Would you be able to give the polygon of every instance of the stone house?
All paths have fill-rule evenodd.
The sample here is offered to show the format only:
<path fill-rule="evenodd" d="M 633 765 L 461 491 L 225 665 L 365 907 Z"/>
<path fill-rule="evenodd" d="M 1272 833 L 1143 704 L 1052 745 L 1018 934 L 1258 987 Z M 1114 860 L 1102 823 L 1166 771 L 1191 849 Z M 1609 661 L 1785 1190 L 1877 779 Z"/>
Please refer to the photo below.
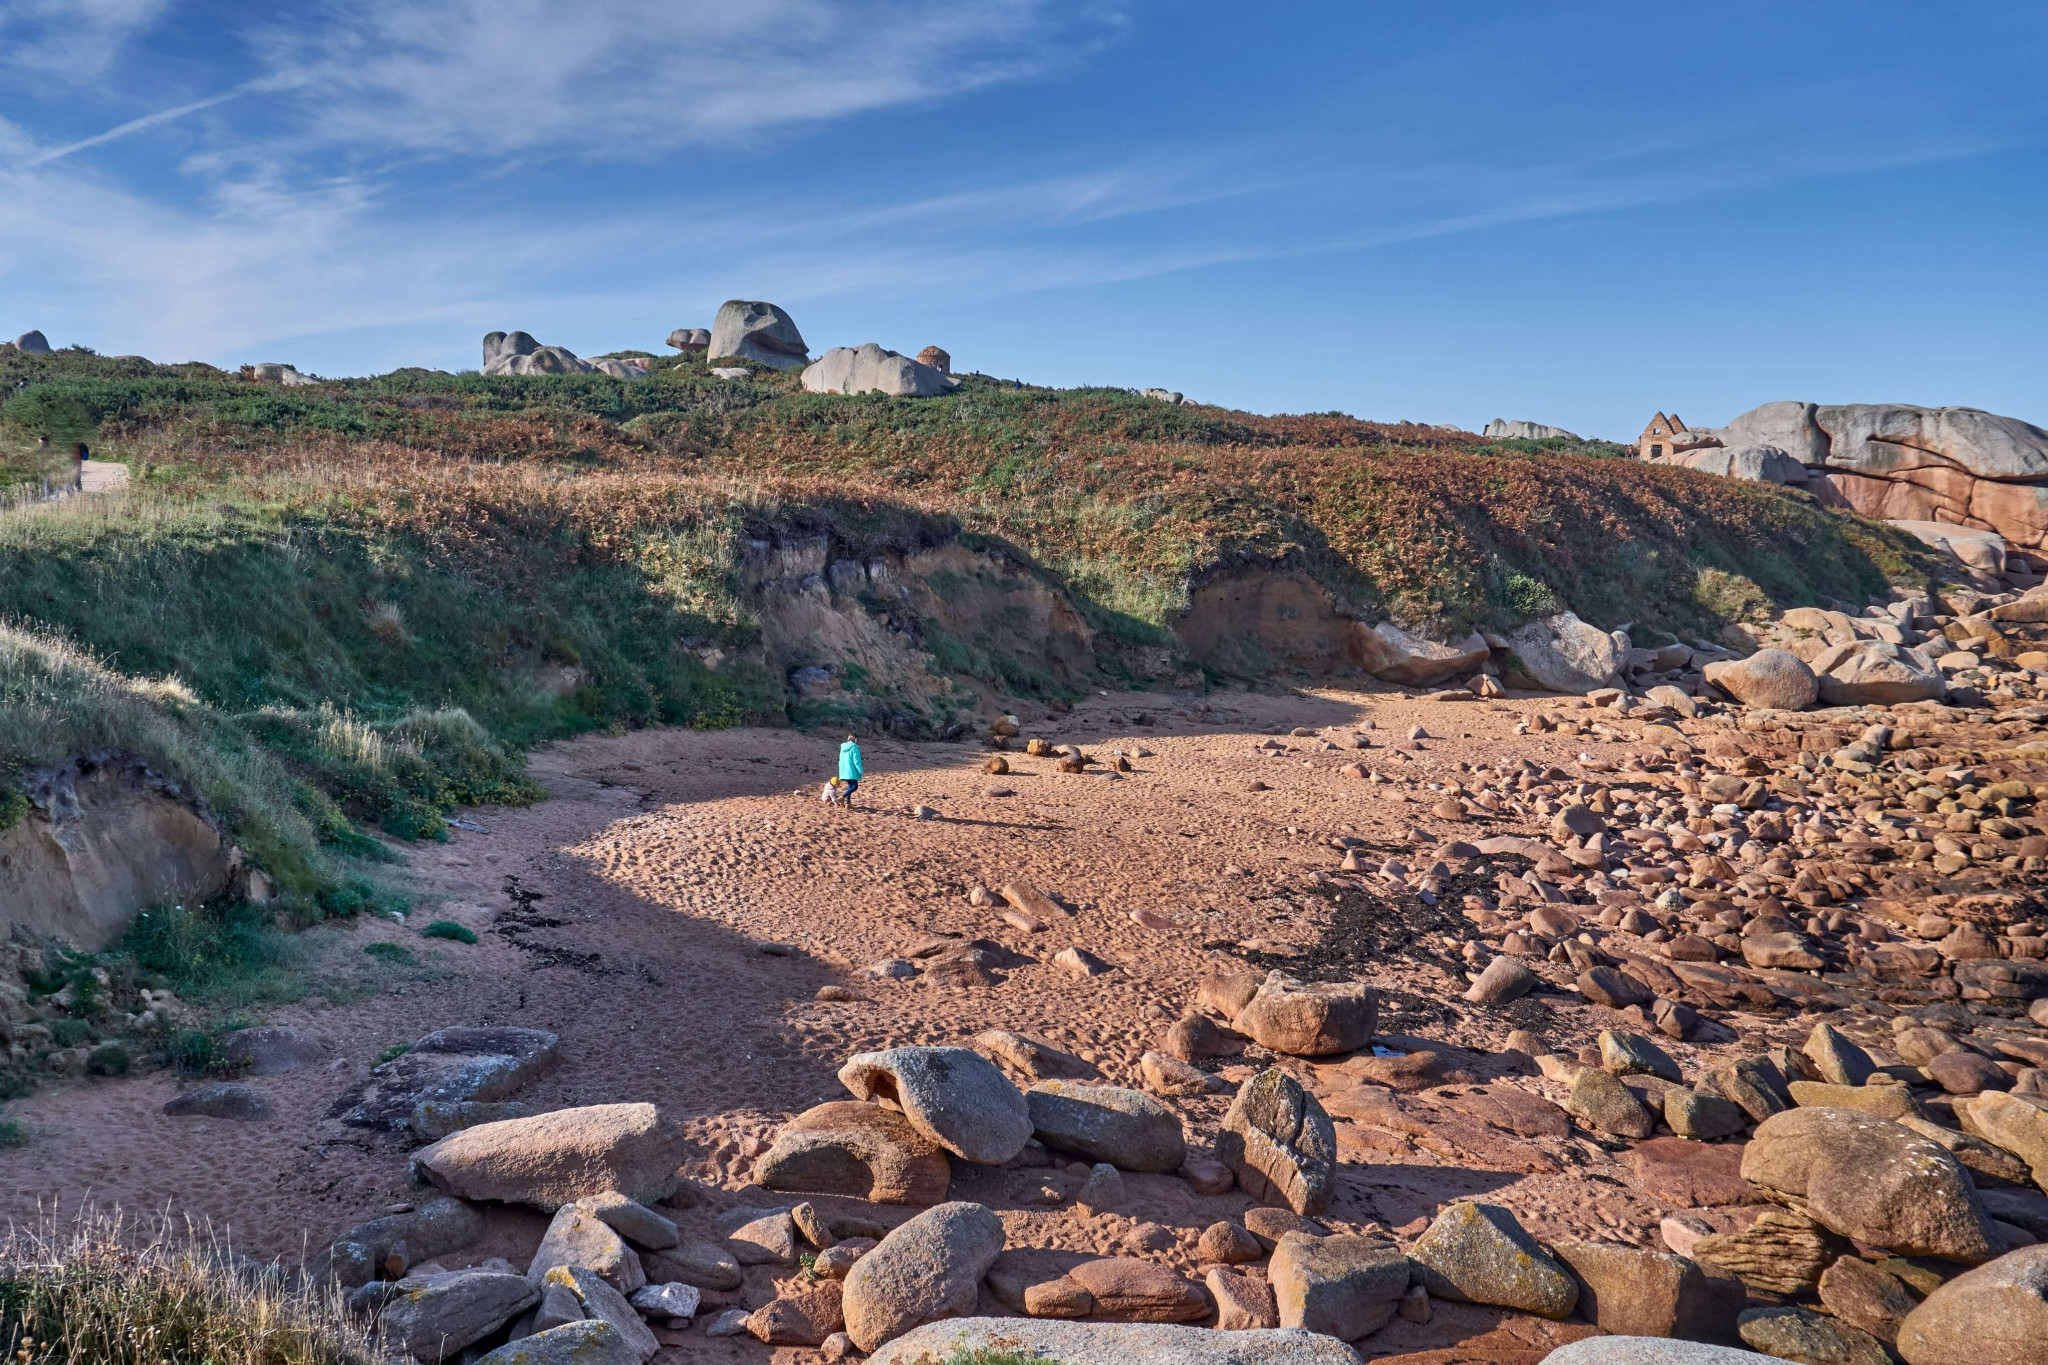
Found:
<path fill-rule="evenodd" d="M 1649 460 L 1661 458 L 1698 444 L 1687 427 L 1675 414 L 1668 417 L 1659 411 L 1642 432 L 1638 440 L 1638 458 Z"/>

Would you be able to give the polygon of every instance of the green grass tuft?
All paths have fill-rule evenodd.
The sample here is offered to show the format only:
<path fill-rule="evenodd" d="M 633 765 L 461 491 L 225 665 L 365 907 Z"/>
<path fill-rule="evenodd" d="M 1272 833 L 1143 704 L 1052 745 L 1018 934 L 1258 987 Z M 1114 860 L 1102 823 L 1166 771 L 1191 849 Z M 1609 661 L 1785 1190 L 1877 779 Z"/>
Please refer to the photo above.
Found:
<path fill-rule="evenodd" d="M 456 922 L 447 920 L 438 920 L 427 925 L 421 932 L 424 937 L 450 940 L 466 944 L 474 944 L 478 942 L 478 938 L 474 931 Z"/>
<path fill-rule="evenodd" d="M 303 949 L 264 909 L 240 903 L 195 907 L 173 906 L 142 912 L 110 956 L 131 960 L 141 971 L 159 976 L 181 998 L 195 1003 L 237 1007 L 260 1003 L 284 1003 L 300 998 L 309 986 L 299 970 Z"/>

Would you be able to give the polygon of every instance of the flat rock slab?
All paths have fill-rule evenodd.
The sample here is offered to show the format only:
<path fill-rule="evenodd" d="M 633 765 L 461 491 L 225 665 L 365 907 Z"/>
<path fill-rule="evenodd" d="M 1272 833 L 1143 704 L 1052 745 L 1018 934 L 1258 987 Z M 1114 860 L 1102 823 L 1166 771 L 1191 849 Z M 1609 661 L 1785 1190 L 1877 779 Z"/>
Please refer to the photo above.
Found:
<path fill-rule="evenodd" d="M 1627 1156 L 1641 1188 L 1650 1196 L 1685 1208 L 1769 1203 L 1766 1193 L 1741 1176 L 1742 1150 L 1741 1146 L 1715 1146 L 1674 1137 L 1659 1137 L 1634 1145 Z"/>
<path fill-rule="evenodd" d="M 659 1200 L 674 1192 L 678 1182 L 676 1171 L 687 1155 L 688 1144 L 679 1125 L 663 1118 L 655 1106 L 643 1103 L 586 1106 L 480 1125 L 457 1132 L 412 1155 L 412 1176 L 461 1199 L 525 1204 L 550 1212 L 580 1198 L 616 1191 L 639 1200 Z"/>
<path fill-rule="evenodd" d="M 174 1117 L 207 1117 L 249 1122 L 270 1121 L 276 1114 L 270 1097 L 259 1089 L 238 1083 L 229 1082 L 204 1085 L 183 1091 L 165 1104 L 162 1113 Z"/>
<path fill-rule="evenodd" d="M 556 1034 L 534 1029 L 457 1027 L 439 1030 L 420 1039 L 405 1054 L 378 1067 L 334 1103 L 326 1116 L 353 1127 L 398 1131 L 408 1129 L 415 1107 L 426 1102 L 500 1101 L 557 1064 L 560 1040 Z"/>
<path fill-rule="evenodd" d="M 870 1358 L 870 1365 L 938 1365 L 971 1351 L 1003 1352 L 1070 1365 L 1360 1365 L 1357 1351 L 1331 1337 L 1296 1329 L 1262 1329 L 1227 1331 L 1173 1324 L 1118 1324 L 1000 1318 L 963 1318 L 926 1324 L 880 1347 Z"/>
<path fill-rule="evenodd" d="M 328 1051 L 318 1039 L 295 1029 L 279 1026 L 260 1026 L 230 1031 L 222 1041 L 222 1054 L 230 1059 L 246 1063 L 248 1074 L 258 1076 L 281 1074 L 323 1061 Z"/>

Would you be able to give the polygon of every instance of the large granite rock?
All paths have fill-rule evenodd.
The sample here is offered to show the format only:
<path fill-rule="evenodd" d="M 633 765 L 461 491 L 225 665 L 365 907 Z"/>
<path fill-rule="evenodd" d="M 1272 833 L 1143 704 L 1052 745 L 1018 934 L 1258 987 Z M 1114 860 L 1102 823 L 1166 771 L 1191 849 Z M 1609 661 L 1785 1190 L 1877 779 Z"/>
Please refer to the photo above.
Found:
<path fill-rule="evenodd" d="M 1277 1069 L 1268 1069 L 1242 1086 L 1227 1113 L 1215 1142 L 1216 1156 L 1235 1173 L 1239 1186 L 1259 1202 L 1284 1204 L 1297 1214 L 1310 1215 L 1326 1210 L 1334 1193 L 1337 1153 L 1334 1125 L 1320 1103 L 1295 1078 Z"/>
<path fill-rule="evenodd" d="M 1763 649 L 1746 658 L 1709 663 L 1703 671 L 1707 681 L 1748 706 L 1797 711 L 1812 705 L 1818 694 L 1819 683 L 1810 668 L 1795 655 L 1781 649 Z"/>
<path fill-rule="evenodd" d="M 1684 450 L 1658 458 L 1654 462 L 1689 468 L 1700 472 L 1752 481 L 1794 486 L 1806 484 L 1811 476 L 1806 467 L 1783 450 L 1773 446 L 1761 445 L 1735 448 L 1709 447 Z"/>
<path fill-rule="evenodd" d="M 1322 1056 L 1354 1051 L 1369 1046 L 1377 1021 L 1378 993 L 1370 987 L 1355 982 L 1306 982 L 1274 969 L 1233 1022 L 1232 1028 L 1275 1052 L 1299 1056 Z"/>
<path fill-rule="evenodd" d="M 1970 1126 L 1971 1134 L 2012 1154 L 2028 1164 L 2034 1181 L 2044 1190 L 2048 1190 L 2048 1102 L 1998 1091 L 1986 1091 L 1967 1101 L 1958 1101 L 1956 1109 Z"/>
<path fill-rule="evenodd" d="M 1441 643 L 1410 633 L 1388 621 L 1357 628 L 1356 645 L 1363 669 L 1378 678 L 1408 686 L 1422 686 L 1471 675 L 1490 658 L 1490 650 L 1484 638 L 1475 632 L 1457 641 Z"/>
<path fill-rule="evenodd" d="M 1613 635 L 1585 622 L 1569 611 L 1524 624 L 1507 636 L 1517 671 L 1544 690 L 1560 693 L 1579 694 L 1616 685 L 1627 653 Z"/>
<path fill-rule="evenodd" d="M 2048 999 L 2048 962 L 2022 959 L 2003 960 L 1989 959 L 1960 961 L 1955 964 L 1953 976 L 1965 1000 L 1988 998 L 2026 1002 Z"/>
<path fill-rule="evenodd" d="M 844 1281 L 843 1308 L 847 1331 L 854 1344 L 867 1353 L 919 1325 L 938 1319 L 967 1316 L 976 1306 L 980 1281 L 1005 1246 L 1002 1218 L 981 1204 L 955 1201 L 928 1209 L 896 1228 L 855 1264 Z"/>
<path fill-rule="evenodd" d="M 1549 440 L 1553 439 L 1580 440 L 1577 435 L 1564 429 L 1526 420 L 1513 420 L 1496 418 L 1489 422 L 1483 430 L 1482 435 L 1489 439 Z"/>
<path fill-rule="evenodd" d="M 678 1185 L 677 1170 L 688 1154 L 681 1125 L 664 1118 L 652 1104 L 630 1103 L 573 1108 L 465 1128 L 413 1154 L 413 1176 L 459 1198 L 525 1204 L 551 1212 L 582 1197 L 615 1190 L 639 1200 L 658 1200 L 672 1194 Z"/>
<path fill-rule="evenodd" d="M 25 354 L 50 354 L 52 349 L 44 334 L 40 330 L 32 329 L 17 337 L 11 344 L 14 348 Z"/>
<path fill-rule="evenodd" d="M 945 1150 L 899 1111 L 856 1101 L 834 1101 L 809 1109 L 786 1124 L 754 1170 L 755 1181 L 767 1189 L 818 1194 L 830 1194 L 885 1203 L 931 1205 L 944 1200 L 952 1172 Z"/>
<path fill-rule="evenodd" d="M 1920 656 L 1901 646 L 1882 641 L 1861 642 L 1835 659 L 1820 655 L 1815 662 L 1829 664 L 1817 677 L 1819 700 L 1831 706 L 1894 705 L 1941 698 L 1946 694 L 1946 683 L 1939 670 L 1924 663 Z"/>
<path fill-rule="evenodd" d="M 630 1295 L 648 1283 L 639 1256 L 607 1222 L 579 1202 L 563 1205 L 556 1213 L 526 1271 L 527 1278 L 537 1284 L 543 1282 L 552 1270 L 564 1266 L 589 1270 L 610 1283 L 619 1293 Z"/>
<path fill-rule="evenodd" d="M 1773 445 L 1808 467 L 1809 486 L 1867 516 L 1895 521 L 1948 522 L 1994 530 L 2015 545 L 2038 549 L 2048 543 L 2048 433 L 2031 423 L 1970 408 L 1928 408 L 1899 404 L 1828 405 L 1800 402 L 1772 402 L 1742 415 L 1713 435 L 1727 449 Z"/>
<path fill-rule="evenodd" d="M 423 1103 L 446 1104 L 500 1101 L 558 1064 L 559 1036 L 542 1030 L 500 1027 L 440 1029 L 421 1038 L 399 1057 L 376 1068 L 329 1107 L 328 1116 L 350 1126 L 397 1132 L 408 1128 L 415 1107 Z"/>
<path fill-rule="evenodd" d="M 249 1075 L 260 1076 L 282 1074 L 324 1061 L 329 1051 L 319 1039 L 299 1030 L 282 1026 L 258 1026 L 229 1031 L 222 1040 L 221 1051 L 224 1056 L 245 1066 Z"/>
<path fill-rule="evenodd" d="M 1055 1080 L 1035 1084 L 1025 1095 L 1036 1138 L 1049 1149 L 1074 1153 L 1130 1171 L 1163 1173 L 1176 1170 L 1185 1162 L 1187 1150 L 1180 1115 L 1158 1100 L 1137 1091 L 1112 1086 Z"/>
<path fill-rule="evenodd" d="M 1084 1262 L 1067 1271 L 1067 1278 L 1090 1293 L 1095 1316 L 1150 1322 L 1196 1322 L 1208 1317 L 1215 1307 L 1207 1291 L 1164 1264 L 1128 1257 L 1109 1257 Z"/>
<path fill-rule="evenodd" d="M 1314 1236 L 1292 1231 L 1280 1237 L 1268 1267 L 1268 1279 L 1276 1297 L 1281 1325 L 1322 1333 L 1346 1341 L 1356 1340 L 1382 1328 L 1392 1317 L 1411 1280 L 1411 1261 L 1392 1243 L 1377 1237 L 1350 1235 Z"/>
<path fill-rule="evenodd" d="M 707 1241 L 686 1241 L 672 1249 L 648 1253 L 642 1257 L 643 1268 L 652 1283 L 678 1282 L 708 1290 L 725 1291 L 738 1289 L 743 1281 L 743 1271 L 735 1256 L 726 1248 Z"/>
<path fill-rule="evenodd" d="M 1747 1309 L 1738 1320 L 1742 1341 L 1772 1357 L 1815 1365 L 1891 1365 L 1891 1358 L 1881 1342 L 1859 1329 L 1828 1316 L 1795 1306 L 1775 1306 Z"/>
<path fill-rule="evenodd" d="M 1620 1245 L 1562 1241 L 1551 1244 L 1550 1250 L 1570 1271 L 1579 1285 L 1577 1312 L 1608 1333 L 1624 1336 L 1674 1337 L 1732 1343 L 1736 1338 L 1736 1318 L 1747 1304 L 1747 1290 L 1740 1279 L 1670 1252 Z"/>
<path fill-rule="evenodd" d="M 1445 1209 L 1410 1250 L 1415 1279 L 1435 1298 L 1512 1308 L 1560 1320 L 1570 1314 L 1578 1299 L 1578 1284 L 1520 1225 L 1511 1212 L 1498 1206 L 1463 1200 Z"/>
<path fill-rule="evenodd" d="M 2018 1249 L 1939 1286 L 1899 1324 L 1896 1348 L 1908 1365 L 2038 1365 L 2048 1358 L 2048 1243 Z"/>
<path fill-rule="evenodd" d="M 1987 574 L 2002 574 L 2008 557 L 2008 546 L 2004 537 L 1995 531 L 1943 522 L 1890 519 L 1891 526 L 1912 536 L 1932 548 L 1943 551 L 1968 568 Z"/>
<path fill-rule="evenodd" d="M 1655 1116 L 1618 1077 L 1603 1069 L 1587 1067 L 1574 1078 L 1564 1106 L 1568 1112 L 1593 1128 L 1617 1136 L 1640 1139 L 1650 1137 L 1655 1130 Z"/>
<path fill-rule="evenodd" d="M 1759 1125 L 1742 1158 L 1743 1177 L 1782 1196 L 1800 1201 L 1801 1210 L 1830 1231 L 1902 1254 L 1944 1257 L 1969 1262 L 1986 1261 L 2000 1250 L 1968 1174 L 1944 1147 L 1898 1124 L 1852 1110 L 1829 1108 L 1799 1108 L 1772 1116 Z"/>
<path fill-rule="evenodd" d="M 1822 1304 L 1838 1318 L 1888 1344 L 1895 1341 L 1900 1323 L 1917 1307 L 1914 1298 L 1897 1278 L 1878 1266 L 1852 1255 L 1843 1255 L 1824 1271 L 1817 1287 Z"/>
<path fill-rule="evenodd" d="M 901 1047 L 853 1055 L 841 1068 L 837 1077 L 859 1100 L 885 1100 L 898 1106 L 916 1129 L 943 1147 L 969 1161 L 999 1165 L 1018 1155 L 1032 1135 L 1031 1113 L 1023 1096 L 995 1065 L 976 1051 L 955 1047 Z"/>
<path fill-rule="evenodd" d="M 483 341 L 483 373 L 487 375 L 555 375 L 597 373 L 601 368 L 599 364 L 581 359 L 565 347 L 543 345 L 525 331 L 487 333 Z"/>
<path fill-rule="evenodd" d="M 730 300 L 721 305 L 711 329 L 706 358 L 713 361 L 737 357 L 782 370 L 808 365 L 807 345 L 790 316 L 777 305 L 760 301 Z"/>
<path fill-rule="evenodd" d="M 1297 1329 L 1219 1331 L 1203 1327 L 1152 1323 L 1126 1324 L 978 1317 L 931 1323 L 890 1342 L 869 1358 L 869 1365 L 947 1365 L 983 1353 L 992 1358 L 1013 1357 L 1072 1365 L 1359 1365 L 1358 1352 L 1330 1336 Z"/>
<path fill-rule="evenodd" d="M 840 394 L 878 393 L 896 397 L 933 396 L 948 392 L 956 385 L 943 371 L 870 342 L 857 347 L 834 347 L 805 369 L 800 379 L 806 392 Z"/>
<path fill-rule="evenodd" d="M 540 1288 L 522 1276 L 484 1271 L 468 1271 L 397 1282 L 383 1301 L 381 1322 L 386 1341 L 427 1365 L 454 1358 L 462 1349 L 485 1337 L 540 1299 Z"/>
<path fill-rule="evenodd" d="M 446 1197 L 426 1200 L 405 1213 L 388 1215 L 352 1227 L 309 1261 L 309 1273 L 318 1281 L 331 1281 L 343 1288 L 355 1288 L 374 1279 L 398 1280 L 411 1266 L 468 1246 L 482 1235 L 485 1224 L 481 1214 L 464 1201 Z"/>

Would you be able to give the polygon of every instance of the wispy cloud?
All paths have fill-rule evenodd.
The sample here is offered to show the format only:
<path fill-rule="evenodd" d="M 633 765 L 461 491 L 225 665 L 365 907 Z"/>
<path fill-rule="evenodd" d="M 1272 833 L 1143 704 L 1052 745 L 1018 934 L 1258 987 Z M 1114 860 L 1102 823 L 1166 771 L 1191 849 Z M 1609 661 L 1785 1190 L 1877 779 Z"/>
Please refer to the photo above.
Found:
<path fill-rule="evenodd" d="M 457 0 L 431 7 L 408 0 L 355 0 L 293 13 L 289 21 L 256 30 L 254 49 L 272 72 L 302 88 L 309 134 L 336 142 L 472 155 L 568 151 L 599 158 L 632 158 L 691 142 L 730 141 L 768 130 L 935 99 L 999 82 L 1020 80 L 1084 56 L 1117 21 L 1111 9 L 1080 19 L 1048 0 L 898 0 L 894 3 L 841 3 L 834 0 L 751 0 L 745 4 L 676 4 L 668 0 L 619 0 L 599 6 L 564 6 L 557 0 Z"/>
<path fill-rule="evenodd" d="M 0 6 L 0 67 L 11 80 L 49 89 L 97 80 L 109 70 L 129 45 L 156 23 L 169 8 L 169 0 L 8 0 Z"/>

